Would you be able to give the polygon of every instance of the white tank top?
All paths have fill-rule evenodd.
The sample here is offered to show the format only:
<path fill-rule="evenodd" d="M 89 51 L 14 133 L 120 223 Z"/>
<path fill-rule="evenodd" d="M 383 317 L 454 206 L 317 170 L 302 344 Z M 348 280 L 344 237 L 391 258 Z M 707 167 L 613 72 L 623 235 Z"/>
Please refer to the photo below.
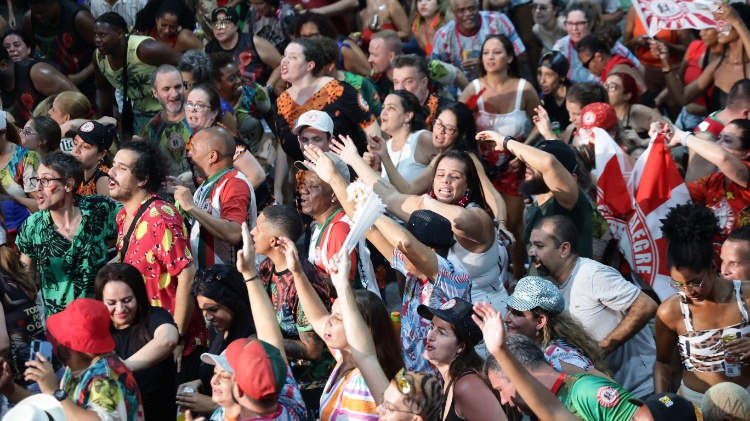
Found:
<path fill-rule="evenodd" d="M 525 79 L 519 79 L 516 95 L 514 110 L 509 113 L 503 114 L 495 114 L 489 113 L 484 110 L 484 104 L 482 96 L 479 97 L 477 103 L 478 111 L 476 115 L 476 121 L 477 131 L 489 130 L 498 132 L 505 136 L 511 136 L 518 139 L 524 137 L 528 117 L 526 111 L 521 108 L 523 92 L 526 83 Z M 481 90 L 481 86 L 478 78 L 471 82 L 477 94 Z"/>
<path fill-rule="evenodd" d="M 391 160 L 399 173 L 407 182 L 411 183 L 417 176 L 423 172 L 427 165 L 423 165 L 415 161 L 414 154 L 416 150 L 418 139 L 421 133 L 427 130 L 419 130 L 410 134 L 407 138 L 406 142 L 400 151 L 393 151 L 392 146 L 392 139 L 387 141 L 387 149 Z M 382 174 L 383 179 L 389 180 L 388 175 L 383 167 Z"/>

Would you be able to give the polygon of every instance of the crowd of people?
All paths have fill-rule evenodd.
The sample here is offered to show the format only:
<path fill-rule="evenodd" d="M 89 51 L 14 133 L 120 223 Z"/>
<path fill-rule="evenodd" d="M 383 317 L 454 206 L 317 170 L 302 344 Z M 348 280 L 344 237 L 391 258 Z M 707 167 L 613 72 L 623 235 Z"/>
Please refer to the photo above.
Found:
<path fill-rule="evenodd" d="M 630 1 L 600 0 L 248 0 L 13 0 L 0 22 L 0 211 L 0 418 L 9 420 L 210 421 L 261 420 L 584 420 L 589 421 L 750 420 L 750 6 L 742 2 L 712 5 L 713 27 L 659 31 L 654 37 Z M 616 228 L 597 205 L 597 145 L 605 137 L 615 142 L 623 160 L 636 163 L 656 137 L 663 138 L 691 200 L 672 207 L 659 222 L 672 294 L 656 293 L 624 257 Z M 377 195 L 384 208 L 360 238 L 350 238 L 366 195 Z"/>

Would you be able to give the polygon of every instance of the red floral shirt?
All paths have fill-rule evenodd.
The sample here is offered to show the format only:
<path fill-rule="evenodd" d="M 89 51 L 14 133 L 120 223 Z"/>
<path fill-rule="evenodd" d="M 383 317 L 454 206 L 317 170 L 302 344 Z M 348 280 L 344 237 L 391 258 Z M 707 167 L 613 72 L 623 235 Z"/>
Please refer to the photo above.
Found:
<path fill-rule="evenodd" d="M 154 200 L 138 221 L 132 221 L 138 224 L 133 231 L 125 257 L 121 256 L 120 260 L 137 268 L 144 277 L 147 293 L 151 300 L 152 305 L 164 308 L 174 315 L 177 286 L 177 277 L 193 260 L 186 228 L 182 218 L 173 205 L 161 200 Z M 191 316 L 185 340 L 185 355 L 189 355 L 197 345 L 208 346 L 208 337 L 202 317 L 196 307 Z M 126 229 L 124 223 L 127 213 L 123 206 L 116 219 L 118 233 L 117 250 L 121 250 Z M 149 200 L 150 196 L 143 201 Z"/>

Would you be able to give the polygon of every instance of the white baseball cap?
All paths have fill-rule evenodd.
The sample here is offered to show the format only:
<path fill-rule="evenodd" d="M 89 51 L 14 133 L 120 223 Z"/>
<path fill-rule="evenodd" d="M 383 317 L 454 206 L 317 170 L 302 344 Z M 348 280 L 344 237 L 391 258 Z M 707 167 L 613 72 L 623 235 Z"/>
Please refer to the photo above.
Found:
<path fill-rule="evenodd" d="M 67 419 L 61 404 L 56 398 L 45 394 L 36 394 L 24 399 L 7 412 L 3 420 L 47 421 L 66 421 Z"/>
<path fill-rule="evenodd" d="M 226 358 L 225 352 L 223 352 L 219 355 L 207 353 L 203 353 L 200 358 L 202 362 L 206 363 L 206 364 L 219 366 L 222 370 L 234 373 L 234 371 L 228 362 Z"/>
<path fill-rule="evenodd" d="M 318 130 L 329 133 L 333 138 L 334 125 L 330 116 L 324 112 L 316 110 L 312 110 L 306 112 L 299 117 L 293 132 L 297 136 L 302 128 L 309 126 Z"/>

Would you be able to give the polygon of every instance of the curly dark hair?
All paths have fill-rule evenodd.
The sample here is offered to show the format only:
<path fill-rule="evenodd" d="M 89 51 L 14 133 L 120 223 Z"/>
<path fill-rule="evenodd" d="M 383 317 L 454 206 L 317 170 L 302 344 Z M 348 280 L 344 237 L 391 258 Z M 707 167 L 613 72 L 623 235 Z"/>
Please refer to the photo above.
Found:
<path fill-rule="evenodd" d="M 337 33 L 335 28 L 330 19 L 323 15 L 316 13 L 306 13 L 301 15 L 296 19 L 293 31 L 293 36 L 295 39 L 300 38 L 301 29 L 304 24 L 311 23 L 317 27 L 319 34 L 324 37 L 335 39 L 337 38 Z"/>
<path fill-rule="evenodd" d="M 688 269 L 698 273 L 712 268 L 714 254 L 713 241 L 720 233 L 718 219 L 711 210 L 701 203 L 689 203 L 675 206 L 667 213 L 666 218 L 661 220 L 662 224 L 662 234 L 668 243 L 667 250 L 667 268 Z"/>
<path fill-rule="evenodd" d="M 153 193 L 157 192 L 166 179 L 167 171 L 167 166 L 163 165 L 172 159 L 167 156 L 159 144 L 149 139 L 141 141 L 133 141 L 122 143 L 119 150 L 131 150 L 139 155 L 131 170 L 134 176 L 141 181 L 147 181 L 144 187 L 148 192 Z"/>
<path fill-rule="evenodd" d="M 436 158 L 435 165 L 435 169 L 433 173 L 433 180 L 436 174 L 438 166 L 443 159 L 453 159 L 459 161 L 464 165 L 467 184 L 467 192 L 469 203 L 475 203 L 489 214 L 490 218 L 494 218 L 493 213 L 484 195 L 477 169 L 472 158 L 468 152 L 459 150 L 451 149 L 441 154 Z M 430 190 L 433 190 L 431 186 Z"/>
<path fill-rule="evenodd" d="M 195 15 L 190 9 L 184 1 L 176 0 L 151 0 L 137 13 L 133 31 L 138 32 L 152 31 L 156 24 L 156 18 L 160 18 L 168 13 L 177 17 L 179 25 L 184 29 L 192 31 L 196 25 L 196 20 Z"/>
<path fill-rule="evenodd" d="M 311 73 L 315 76 L 319 76 L 324 71 L 326 59 L 324 52 L 318 43 L 309 38 L 298 38 L 289 43 L 294 43 L 300 45 L 302 48 L 305 61 L 312 62 L 314 63 L 314 67 Z"/>

